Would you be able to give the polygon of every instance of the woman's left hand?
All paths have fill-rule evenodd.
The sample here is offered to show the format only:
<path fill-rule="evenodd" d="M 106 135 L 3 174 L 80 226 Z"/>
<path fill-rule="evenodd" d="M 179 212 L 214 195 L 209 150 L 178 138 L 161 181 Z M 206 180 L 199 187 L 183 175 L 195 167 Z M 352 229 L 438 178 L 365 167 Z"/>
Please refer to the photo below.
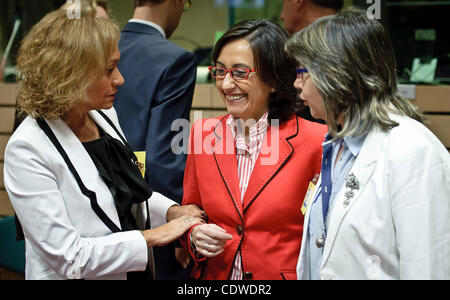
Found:
<path fill-rule="evenodd" d="M 148 247 L 159 247 L 164 246 L 174 241 L 179 238 L 187 231 L 193 226 L 199 224 L 203 224 L 204 222 L 201 218 L 185 215 L 175 219 L 159 227 L 146 230 L 141 232 L 147 242 Z"/>
<path fill-rule="evenodd" d="M 193 229 L 191 236 L 191 241 L 195 247 L 197 253 L 209 258 L 217 256 L 223 252 L 226 244 L 229 240 L 234 239 L 232 235 L 226 232 L 226 230 L 214 224 L 201 224 Z"/>

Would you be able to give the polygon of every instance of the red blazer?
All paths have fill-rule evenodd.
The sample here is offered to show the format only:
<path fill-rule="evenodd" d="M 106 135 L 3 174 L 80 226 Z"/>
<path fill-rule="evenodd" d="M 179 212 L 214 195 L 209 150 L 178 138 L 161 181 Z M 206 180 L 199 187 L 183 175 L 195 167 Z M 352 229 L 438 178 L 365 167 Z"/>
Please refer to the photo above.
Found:
<path fill-rule="evenodd" d="M 223 228 L 234 237 L 225 247 L 225 251 L 217 257 L 198 259 L 191 253 L 196 263 L 191 275 L 198 279 L 211 279 L 226 280 L 231 274 L 234 260 L 239 248 L 241 249 L 244 278 L 257 280 L 296 279 L 296 266 L 300 249 L 303 226 L 303 218 L 301 207 L 309 183 L 320 171 L 322 144 L 327 130 L 326 126 L 295 117 L 277 127 L 269 126 L 263 145 L 252 173 L 242 205 L 241 203 L 236 156 L 235 141 L 226 122 L 228 115 L 217 119 L 207 119 L 196 123 L 192 129 L 188 157 L 185 171 L 183 204 L 196 204 L 207 213 L 210 222 Z M 189 233 L 185 236 L 184 245 L 189 245 Z"/>

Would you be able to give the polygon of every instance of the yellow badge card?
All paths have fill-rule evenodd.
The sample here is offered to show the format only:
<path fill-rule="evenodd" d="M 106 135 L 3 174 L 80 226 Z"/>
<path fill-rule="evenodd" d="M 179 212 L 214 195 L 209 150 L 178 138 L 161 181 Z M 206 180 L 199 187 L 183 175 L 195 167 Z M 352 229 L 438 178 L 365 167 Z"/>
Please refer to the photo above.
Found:
<path fill-rule="evenodd" d="M 305 215 L 309 205 L 312 199 L 316 185 L 312 182 L 310 182 L 308 189 L 303 202 L 301 209 L 302 214 Z"/>
<path fill-rule="evenodd" d="M 145 170 L 146 152 L 144 151 L 140 151 L 138 152 L 134 152 L 135 156 L 136 155 L 138 162 L 137 160 L 137 165 L 140 170 L 143 177 L 144 179 L 145 177 Z"/>

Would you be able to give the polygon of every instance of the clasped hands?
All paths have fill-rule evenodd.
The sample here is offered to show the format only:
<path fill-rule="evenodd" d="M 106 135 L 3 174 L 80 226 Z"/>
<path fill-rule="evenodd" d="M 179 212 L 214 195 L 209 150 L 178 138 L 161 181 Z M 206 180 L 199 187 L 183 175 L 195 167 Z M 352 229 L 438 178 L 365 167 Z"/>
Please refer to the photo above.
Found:
<path fill-rule="evenodd" d="M 148 247 L 159 247 L 164 246 L 178 239 L 188 230 L 193 226 L 199 224 L 205 224 L 205 213 L 195 205 L 188 205 L 182 206 L 174 205 L 168 209 L 166 216 L 167 223 L 159 227 L 143 231 L 142 233 L 147 243 Z"/>
<path fill-rule="evenodd" d="M 194 228 L 191 234 L 191 241 L 192 245 L 197 253 L 203 256 L 210 258 L 220 255 L 224 250 L 226 243 L 234 237 L 231 234 L 227 233 L 226 230 L 214 224 L 201 224 Z"/>
<path fill-rule="evenodd" d="M 148 247 L 157 247 L 164 246 L 174 241 L 179 238 L 188 230 L 193 226 L 197 225 L 191 233 L 191 241 L 197 253 L 206 257 L 215 257 L 222 253 L 227 242 L 233 238 L 232 234 L 227 234 L 226 230 L 214 224 L 205 224 L 206 214 L 201 210 L 195 205 L 185 205 L 183 206 L 173 206 L 168 209 L 166 217 L 168 222 L 160 227 L 142 231 L 142 233 L 147 242 Z"/>
<path fill-rule="evenodd" d="M 181 214 L 181 221 L 184 221 L 184 225 L 189 226 L 186 230 L 190 229 L 192 226 L 197 225 L 193 230 L 191 234 L 191 241 L 197 253 L 206 257 L 215 257 L 222 253 L 227 242 L 233 238 L 232 234 L 227 234 L 226 230 L 214 224 L 206 224 L 204 220 L 206 219 L 207 215 L 195 205 L 187 205 L 183 206 L 174 206 L 170 208 L 167 214 L 167 221 L 173 220 L 177 220 Z"/>

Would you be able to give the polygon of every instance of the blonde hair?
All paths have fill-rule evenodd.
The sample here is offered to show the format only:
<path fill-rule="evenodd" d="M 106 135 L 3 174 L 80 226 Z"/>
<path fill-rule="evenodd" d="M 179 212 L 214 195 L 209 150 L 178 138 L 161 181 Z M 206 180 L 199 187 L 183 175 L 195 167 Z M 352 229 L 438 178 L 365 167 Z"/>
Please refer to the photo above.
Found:
<path fill-rule="evenodd" d="M 65 8 L 50 13 L 34 26 L 22 42 L 19 52 L 18 61 L 19 76 L 18 81 L 18 109 L 28 114 L 34 118 L 43 117 L 50 119 L 63 118 L 68 111 L 81 101 L 86 101 L 89 88 L 104 72 L 108 60 L 117 45 L 120 33 L 116 24 L 109 20 L 86 16 L 76 19 L 69 19 Z"/>
<path fill-rule="evenodd" d="M 422 122 L 423 118 L 421 112 L 408 101 L 400 96 L 397 89 L 396 63 L 392 44 L 378 20 L 370 20 L 364 11 L 354 8 L 350 8 L 332 16 L 328 16 L 317 20 L 313 24 L 294 35 L 286 44 L 286 51 L 302 65 L 306 67 L 311 78 L 316 85 L 322 97 L 326 114 L 326 119 L 329 130 L 334 139 L 349 136 L 356 136 L 365 134 L 373 125 L 377 125 L 385 132 L 399 124 L 389 118 L 389 111 L 405 115 Z M 337 121 L 342 114 L 344 118 L 344 126 L 340 131 Z"/>

